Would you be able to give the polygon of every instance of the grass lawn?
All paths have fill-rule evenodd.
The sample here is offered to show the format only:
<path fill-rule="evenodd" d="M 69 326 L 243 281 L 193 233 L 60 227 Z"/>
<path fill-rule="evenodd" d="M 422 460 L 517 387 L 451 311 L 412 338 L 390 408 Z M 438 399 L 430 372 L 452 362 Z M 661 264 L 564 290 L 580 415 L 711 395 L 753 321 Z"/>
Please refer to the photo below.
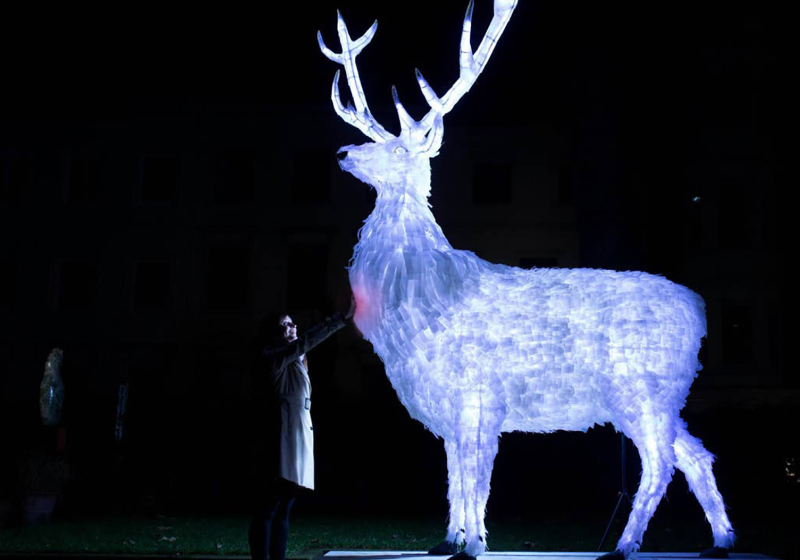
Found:
<path fill-rule="evenodd" d="M 115 516 L 54 521 L 48 524 L 13 527 L 0 531 L 0 552 L 56 552 L 154 554 L 201 554 L 248 555 L 246 534 L 249 520 L 245 517 L 181 517 L 143 518 Z M 308 549 L 426 550 L 441 541 L 446 524 L 444 519 L 377 516 L 327 516 L 309 514 L 293 516 L 290 533 L 289 555 Z M 492 550 L 580 550 L 596 548 L 603 527 L 588 528 L 574 524 L 540 524 L 536 526 L 520 520 L 509 520 L 501 523 L 487 523 Z"/>
<path fill-rule="evenodd" d="M 246 532 L 249 520 L 244 516 L 194 517 L 183 516 L 154 518 L 107 516 L 54 521 L 48 524 L 9 527 L 0 531 L 0 552 L 45 552 L 190 555 L 248 555 Z M 308 549 L 341 550 L 426 550 L 441 541 L 445 527 L 445 519 L 378 516 L 346 516 L 299 514 L 292 519 L 289 552 L 290 557 Z M 604 528 L 604 522 L 550 521 L 528 521 L 520 519 L 487 520 L 490 548 L 494 551 L 520 550 L 537 551 L 590 551 L 596 549 Z M 696 523 L 683 526 L 662 522 L 652 524 L 646 536 L 642 551 L 698 551 L 712 544 L 706 524 Z M 770 554 L 784 559 L 797 557 L 787 552 L 794 543 L 776 542 L 775 528 L 753 526 L 739 542 L 738 551 Z M 618 523 L 604 548 L 609 549 L 619 536 Z"/>

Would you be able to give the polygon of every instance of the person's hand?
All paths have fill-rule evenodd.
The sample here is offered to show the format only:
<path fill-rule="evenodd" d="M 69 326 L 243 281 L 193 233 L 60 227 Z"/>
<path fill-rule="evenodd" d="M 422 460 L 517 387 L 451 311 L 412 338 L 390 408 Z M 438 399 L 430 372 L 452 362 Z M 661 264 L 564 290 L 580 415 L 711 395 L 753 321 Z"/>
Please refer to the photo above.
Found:
<path fill-rule="evenodd" d="M 353 317 L 355 313 L 356 309 L 356 303 L 355 299 L 353 295 L 351 295 L 350 306 L 348 310 L 345 315 L 346 319 L 349 319 Z"/>

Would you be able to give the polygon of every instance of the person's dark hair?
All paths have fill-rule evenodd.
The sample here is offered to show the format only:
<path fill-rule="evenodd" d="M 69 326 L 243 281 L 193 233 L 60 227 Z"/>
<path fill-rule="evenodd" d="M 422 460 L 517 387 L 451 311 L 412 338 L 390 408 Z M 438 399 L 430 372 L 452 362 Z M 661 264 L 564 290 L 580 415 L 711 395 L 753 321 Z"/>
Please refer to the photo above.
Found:
<path fill-rule="evenodd" d="M 292 315 L 284 310 L 280 312 L 273 312 L 265 315 L 260 324 L 256 339 L 259 346 L 266 347 L 274 345 L 283 341 L 284 331 L 280 324 L 280 320 L 284 317 Z"/>

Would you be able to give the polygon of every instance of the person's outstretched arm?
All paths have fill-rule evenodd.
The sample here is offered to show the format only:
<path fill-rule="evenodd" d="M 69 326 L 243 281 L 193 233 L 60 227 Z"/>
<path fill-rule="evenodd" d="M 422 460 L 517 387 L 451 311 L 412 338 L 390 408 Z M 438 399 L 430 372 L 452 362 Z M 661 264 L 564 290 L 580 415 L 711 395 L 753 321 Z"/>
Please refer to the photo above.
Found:
<path fill-rule="evenodd" d="M 346 325 L 347 320 L 353 316 L 355 311 L 355 303 L 351 297 L 351 305 L 347 313 L 338 312 L 327 318 L 318 324 L 310 328 L 295 340 L 280 348 L 266 348 L 262 351 L 270 363 L 270 370 L 274 372 L 281 370 L 289 363 L 309 351 Z"/>

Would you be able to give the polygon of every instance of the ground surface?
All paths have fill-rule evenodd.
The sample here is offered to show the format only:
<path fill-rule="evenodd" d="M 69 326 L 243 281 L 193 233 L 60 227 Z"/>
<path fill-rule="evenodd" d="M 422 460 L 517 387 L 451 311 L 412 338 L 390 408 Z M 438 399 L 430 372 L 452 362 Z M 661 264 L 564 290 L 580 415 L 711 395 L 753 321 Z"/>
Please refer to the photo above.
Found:
<path fill-rule="evenodd" d="M 324 555 L 324 559 L 335 560 L 409 560 L 413 559 L 428 560 L 432 558 L 423 551 L 331 551 Z M 494 558 L 498 560 L 595 560 L 598 556 L 598 552 L 510 552 L 491 552 L 481 556 L 481 560 L 488 560 Z M 638 560 L 673 560 L 694 559 L 698 558 L 697 553 L 659 552 L 655 553 L 638 553 Z M 773 560 L 772 558 L 764 555 L 752 553 L 732 553 L 731 560 Z"/>
<path fill-rule="evenodd" d="M 239 556 L 248 556 L 247 536 L 248 518 L 243 515 L 171 515 L 147 517 L 117 514 L 113 515 L 63 518 L 39 525 L 14 524 L 0 529 L 0 554 L 49 553 L 95 555 Z M 313 514 L 298 509 L 292 520 L 288 553 L 291 558 L 309 557 L 310 550 L 318 556 L 324 551 L 333 551 L 329 560 L 344 560 L 336 555 L 349 554 L 356 560 L 402 560 L 413 557 L 439 543 L 443 537 L 446 519 L 435 516 Z M 511 560 L 522 557 L 541 560 L 548 557 L 581 560 L 585 557 L 593 560 L 607 520 L 596 516 L 551 518 L 545 519 L 510 518 L 487 521 L 490 551 L 486 559 Z M 704 522 L 657 516 L 646 533 L 640 557 L 648 559 L 697 557 L 697 553 L 712 545 L 710 532 Z M 764 558 L 747 554 L 754 551 L 782 560 L 800 560 L 798 534 L 789 523 L 780 524 L 768 520 L 740 524 L 734 559 Z M 610 552 L 621 530 L 621 523 L 616 521 L 602 550 Z M 687 554 L 674 556 L 672 551 L 683 551 Z"/>

